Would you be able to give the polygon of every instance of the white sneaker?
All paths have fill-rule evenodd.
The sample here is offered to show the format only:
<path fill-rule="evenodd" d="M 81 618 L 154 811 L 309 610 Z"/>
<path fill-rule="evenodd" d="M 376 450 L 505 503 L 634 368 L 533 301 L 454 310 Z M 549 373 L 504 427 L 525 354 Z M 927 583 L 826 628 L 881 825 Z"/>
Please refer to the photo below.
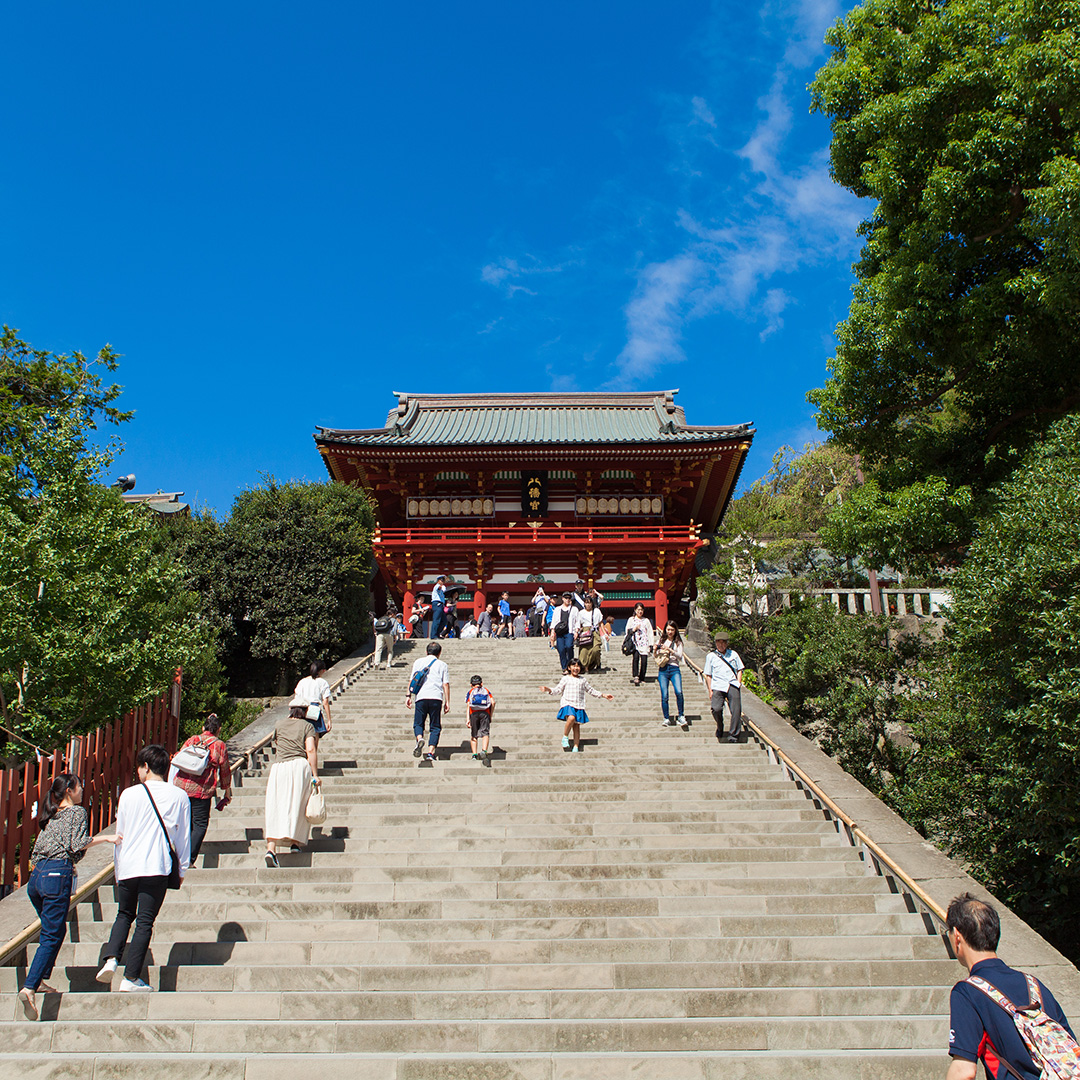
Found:
<path fill-rule="evenodd" d="M 678 723 L 680 727 L 684 730 L 688 730 L 689 726 L 685 716 L 680 715 L 678 718 Z"/>
<path fill-rule="evenodd" d="M 120 992 L 150 992 L 152 989 L 149 984 L 140 979 L 130 980 L 123 978 L 119 988 Z"/>
<path fill-rule="evenodd" d="M 106 984 L 111 984 L 113 976 L 117 970 L 118 965 L 116 958 L 108 958 L 95 977 L 98 982 Z"/>

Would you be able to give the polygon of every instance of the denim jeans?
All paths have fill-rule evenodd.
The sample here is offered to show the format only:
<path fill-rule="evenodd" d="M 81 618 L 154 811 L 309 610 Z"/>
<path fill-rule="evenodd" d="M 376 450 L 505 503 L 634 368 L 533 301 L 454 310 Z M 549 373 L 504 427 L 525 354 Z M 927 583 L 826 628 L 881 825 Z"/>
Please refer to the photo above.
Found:
<path fill-rule="evenodd" d="M 573 636 L 568 633 L 564 635 L 555 635 L 555 641 L 556 647 L 559 657 L 561 669 L 565 671 L 568 667 L 570 661 L 574 656 L 574 643 Z"/>
<path fill-rule="evenodd" d="M 443 698 L 438 699 L 423 699 L 414 701 L 414 734 L 418 740 L 424 735 L 425 723 L 425 718 L 429 725 L 428 744 L 434 748 L 438 745 L 441 733 L 441 719 L 443 707 Z"/>
<path fill-rule="evenodd" d="M 673 687 L 676 695 L 677 711 L 678 716 L 684 716 L 684 700 L 682 687 L 681 670 L 679 666 L 670 663 L 658 669 L 657 676 L 661 696 L 662 712 L 665 719 L 669 719 L 669 686 Z"/>
<path fill-rule="evenodd" d="M 29 879 L 27 893 L 42 923 L 38 946 L 24 983 L 26 989 L 36 992 L 41 982 L 51 976 L 56 957 L 66 937 L 68 916 L 74 869 L 72 863 L 65 860 L 42 860 L 34 868 Z"/>

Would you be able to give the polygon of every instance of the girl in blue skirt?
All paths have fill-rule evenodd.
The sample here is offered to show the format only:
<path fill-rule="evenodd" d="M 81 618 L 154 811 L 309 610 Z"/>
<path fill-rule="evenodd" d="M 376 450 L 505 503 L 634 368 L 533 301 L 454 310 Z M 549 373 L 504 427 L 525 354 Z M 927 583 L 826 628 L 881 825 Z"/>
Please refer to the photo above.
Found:
<path fill-rule="evenodd" d="M 584 708 L 586 694 L 613 701 L 613 695 L 601 693 L 591 686 L 587 679 L 581 678 L 581 662 L 575 657 L 571 657 L 567 666 L 567 672 L 555 687 L 540 686 L 539 691 L 550 694 L 561 693 L 560 708 L 556 718 L 565 721 L 564 733 L 562 744 L 564 750 L 571 749 L 571 734 L 573 741 L 572 752 L 580 752 L 580 725 L 589 722 L 589 718 Z"/>

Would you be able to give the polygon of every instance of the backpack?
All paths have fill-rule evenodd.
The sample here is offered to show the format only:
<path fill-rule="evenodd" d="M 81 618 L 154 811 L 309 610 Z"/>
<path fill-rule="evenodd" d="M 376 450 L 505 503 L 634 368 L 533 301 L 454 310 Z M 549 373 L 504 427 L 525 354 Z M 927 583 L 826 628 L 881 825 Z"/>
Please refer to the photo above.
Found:
<path fill-rule="evenodd" d="M 486 712 L 490 710 L 493 700 L 491 693 L 482 685 L 473 689 L 470 693 L 468 699 L 468 704 L 470 712 Z"/>
<path fill-rule="evenodd" d="M 209 766 L 210 760 L 209 745 L 202 742 L 200 737 L 200 741 L 184 747 L 173 756 L 171 763 L 180 772 L 190 777 L 201 777 Z"/>
<path fill-rule="evenodd" d="M 376 633 L 386 633 L 390 631 L 393 625 L 392 620 L 388 617 L 383 617 L 375 620 L 374 627 Z"/>
<path fill-rule="evenodd" d="M 428 665 L 414 673 L 410 681 L 409 688 L 409 695 L 414 698 L 425 684 L 427 678 L 431 668 L 438 657 L 432 657 Z"/>
<path fill-rule="evenodd" d="M 623 641 L 621 651 L 624 656 L 632 656 L 636 650 L 634 642 L 634 630 L 628 629 Z"/>
<path fill-rule="evenodd" d="M 966 981 L 981 991 L 1010 1015 L 1039 1073 L 1040 1080 L 1080 1080 L 1080 1046 L 1062 1026 L 1048 1016 L 1043 1008 L 1042 998 L 1038 983 L 1032 976 L 1025 974 L 1031 1003 L 1023 1008 L 1018 1008 L 998 989 L 980 977 L 970 976 Z M 1004 1062 L 1010 1072 L 1015 1072 Z"/>
<path fill-rule="evenodd" d="M 560 619 L 554 628 L 554 632 L 557 637 L 564 636 L 569 633 L 569 622 L 571 609 L 565 609 L 559 608 L 564 617 Z"/>

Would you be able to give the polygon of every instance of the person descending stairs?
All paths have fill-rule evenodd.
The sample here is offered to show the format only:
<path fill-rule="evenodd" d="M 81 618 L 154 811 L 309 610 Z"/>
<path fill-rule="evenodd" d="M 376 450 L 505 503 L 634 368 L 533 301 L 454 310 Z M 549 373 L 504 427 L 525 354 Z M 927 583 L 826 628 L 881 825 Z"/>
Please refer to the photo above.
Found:
<path fill-rule="evenodd" d="M 657 687 L 629 685 L 628 659 L 610 652 L 590 682 L 613 697 L 581 730 L 582 753 L 563 753 L 550 701 L 536 687 L 559 682 L 558 661 L 545 640 L 443 642 L 452 704 L 431 767 L 414 758 L 413 709 L 404 707 L 410 668 L 427 643 L 405 642 L 393 670 L 370 671 L 334 702 L 334 730 L 319 749 L 328 817 L 303 851 L 280 853 L 278 869 L 263 865 L 263 800 L 271 752 L 237 779 L 230 811 L 214 817 L 196 865 L 158 915 L 146 974 L 152 994 L 111 994 L 93 978 L 117 906 L 113 886 L 76 908 L 52 981 L 62 993 L 40 996 L 42 1020 L 30 1024 L 17 1009 L 18 968 L 0 969 L 9 1008 L 0 1026 L 0 1069 L 8 1076 L 268 1078 L 303 1075 L 409 1080 L 473 1077 L 613 1080 L 630 1076 L 784 1080 L 793 1072 L 839 1080 L 940 1078 L 946 1062 L 948 990 L 958 975 L 941 942 L 757 744 L 718 744 L 702 688 L 686 685 L 687 730 L 660 727 Z M 486 765 L 474 757 L 462 697 L 477 672 L 499 706 Z"/>

